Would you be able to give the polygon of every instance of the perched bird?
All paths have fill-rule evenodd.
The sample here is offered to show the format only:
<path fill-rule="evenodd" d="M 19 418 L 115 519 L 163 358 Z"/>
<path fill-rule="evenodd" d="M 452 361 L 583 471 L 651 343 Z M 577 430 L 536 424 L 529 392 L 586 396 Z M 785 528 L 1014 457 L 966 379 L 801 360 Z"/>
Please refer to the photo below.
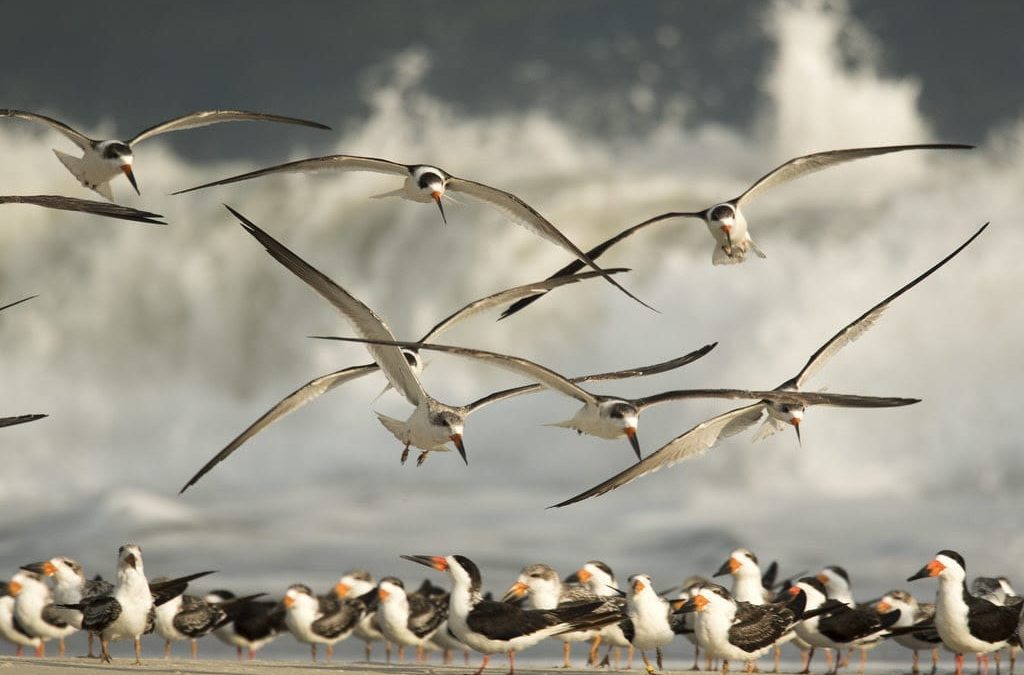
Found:
<path fill-rule="evenodd" d="M 935 607 L 934 603 L 920 603 L 906 590 L 897 589 L 887 592 L 874 606 L 879 615 L 895 610 L 900 610 L 899 620 L 892 625 L 892 629 L 918 628 L 915 630 L 901 631 L 893 635 L 893 640 L 900 645 L 912 651 L 912 674 L 916 675 L 920 672 L 919 665 L 919 650 L 930 650 L 932 657 L 931 675 L 936 675 L 939 657 L 939 648 L 942 642 L 934 623 Z"/>
<path fill-rule="evenodd" d="M 354 629 L 365 608 L 359 600 L 340 600 L 334 597 L 314 595 L 309 587 L 303 584 L 292 584 L 285 593 L 282 603 L 286 611 L 285 624 L 296 639 L 310 645 L 312 661 L 316 662 L 317 644 L 325 644 L 325 662 L 329 664 L 333 656 L 334 644 L 348 637 Z"/>
<path fill-rule="evenodd" d="M 312 172 L 324 170 L 345 171 L 365 171 L 394 175 L 404 179 L 402 188 L 375 196 L 380 197 L 398 197 L 420 203 L 436 202 L 442 218 L 446 222 L 442 201 L 446 191 L 467 196 L 498 210 L 529 231 L 558 246 L 578 259 L 581 265 L 589 266 L 624 294 L 648 308 L 653 309 L 622 286 L 592 260 L 558 229 L 538 212 L 514 194 L 477 182 L 455 176 L 437 167 L 422 164 L 408 165 L 378 158 L 349 155 L 330 155 L 285 163 L 179 191 L 173 194 L 180 194 L 213 186 L 227 184 L 275 173 L 294 172 Z"/>
<path fill-rule="evenodd" d="M 16 619 L 14 614 L 15 598 L 9 592 L 9 582 L 0 582 L 0 637 L 16 646 L 16 656 L 22 656 L 24 646 L 35 648 L 35 656 L 42 656 L 43 641 L 40 637 L 32 635 L 25 630 Z"/>
<path fill-rule="evenodd" d="M 284 606 L 279 602 L 260 600 L 246 600 L 233 603 L 226 602 L 236 598 L 234 593 L 224 590 L 216 590 L 206 595 L 204 599 L 210 603 L 218 603 L 227 615 L 227 622 L 214 629 L 213 634 L 224 643 L 235 647 L 238 660 L 242 660 L 243 649 L 248 650 L 248 659 L 253 660 L 257 651 L 270 642 L 279 634 L 286 631 Z"/>
<path fill-rule="evenodd" d="M 849 407 L 892 407 L 917 403 L 917 399 L 886 397 L 869 397 L 819 392 L 802 392 L 781 388 L 773 390 L 707 389 L 675 390 L 635 399 L 592 394 L 570 379 L 546 367 L 524 358 L 477 349 L 438 344 L 423 344 L 399 341 L 360 338 L 322 337 L 324 339 L 439 351 L 480 360 L 530 378 L 547 387 L 584 403 L 573 418 L 549 425 L 573 429 L 580 433 L 607 439 L 627 438 L 638 460 L 642 459 L 637 433 L 639 416 L 644 409 L 662 403 L 698 398 L 761 399 L 763 405 L 789 409 L 795 409 L 813 405 L 831 405 Z M 507 396 L 508 389 L 488 397 L 488 403 Z M 698 351 L 706 351 L 715 345 L 709 345 Z"/>
<path fill-rule="evenodd" d="M 969 593 L 966 582 L 966 565 L 962 556 L 953 550 L 942 550 L 918 572 L 909 577 L 908 581 L 930 577 L 938 577 L 939 584 L 936 597 L 934 622 L 939 635 L 946 647 L 955 653 L 956 675 L 962 675 L 963 657 L 965 653 L 982 654 L 986 675 L 988 670 L 988 654 L 1003 648 L 1016 633 L 1020 615 L 1020 606 L 1001 606 Z"/>
<path fill-rule="evenodd" d="M 694 628 L 698 638 L 712 656 L 723 659 L 723 674 L 728 672 L 728 661 L 745 661 L 748 674 L 753 672 L 755 661 L 764 655 L 798 623 L 802 616 L 805 597 L 801 595 L 788 603 L 766 603 L 762 601 L 755 604 L 735 599 L 724 587 L 716 584 L 707 584 L 696 590 L 694 594 L 677 612 L 695 611 L 699 614 Z"/>
<path fill-rule="evenodd" d="M 70 557 L 58 556 L 49 560 L 22 566 L 23 569 L 54 579 L 53 598 L 55 605 L 78 604 L 83 598 L 109 594 L 113 589 L 113 584 L 100 578 L 87 579 L 80 563 Z M 57 607 L 55 611 L 60 618 L 79 630 L 82 626 L 82 613 L 76 610 Z M 93 658 L 93 637 L 90 632 L 88 643 L 88 656 Z"/>
<path fill-rule="evenodd" d="M 380 370 L 376 363 L 348 367 L 317 377 L 298 388 L 276 404 L 237 436 L 198 471 L 181 490 L 182 493 L 195 483 L 248 440 L 272 424 L 316 399 L 320 396 L 342 385 Z M 552 288 L 574 283 L 594 277 L 596 273 L 587 272 L 578 275 L 545 281 L 540 284 L 528 284 L 508 289 L 471 302 L 440 321 L 421 338 L 420 342 L 431 341 L 459 322 L 516 297 L 521 297 L 541 286 Z M 402 353 L 413 373 L 418 377 L 425 366 L 417 350 L 403 349 Z M 614 274 L 621 270 L 608 270 Z"/>
<path fill-rule="evenodd" d="M 127 544 L 120 547 L 118 554 L 117 583 L 109 594 L 83 598 L 81 602 L 64 604 L 64 608 L 77 610 L 82 613 L 82 629 L 100 636 L 102 662 L 110 663 L 109 643 L 113 640 L 133 639 L 135 648 L 135 665 L 141 664 L 141 637 L 151 625 L 153 608 L 182 593 L 190 581 L 212 573 L 211 571 L 202 572 L 159 583 L 150 584 L 145 576 L 140 546 Z"/>
<path fill-rule="evenodd" d="M 386 647 L 386 658 L 389 663 L 391 647 L 381 632 L 376 619 L 376 593 L 377 585 L 369 571 L 356 569 L 344 572 L 332 589 L 337 598 L 362 599 L 366 605 L 366 610 L 356 625 L 354 635 L 365 643 L 365 657 L 367 662 L 371 661 L 372 643 L 378 641 L 385 641 Z"/>
<path fill-rule="evenodd" d="M 47 195 L 25 195 L 19 196 L 9 195 L 0 197 L 0 204 L 24 204 L 35 205 L 53 209 L 82 212 L 103 216 L 151 224 L 167 224 L 159 219 L 164 217 L 158 214 L 110 203 L 61 196 Z"/>
<path fill-rule="evenodd" d="M 970 149 L 975 146 L 955 144 L 919 144 L 832 150 L 799 157 L 789 160 L 762 177 L 738 197 L 709 207 L 700 211 L 664 213 L 627 228 L 586 252 L 590 259 L 596 260 L 608 249 L 653 224 L 677 218 L 693 218 L 703 220 L 715 241 L 712 258 L 714 265 L 741 263 L 745 261 L 747 253 L 752 250 L 763 259 L 765 255 L 750 238 L 746 220 L 739 207 L 762 190 L 829 167 L 854 160 L 908 150 L 925 149 Z M 519 311 L 544 295 L 537 295 L 517 301 L 502 314 L 502 319 Z M 581 268 L 579 261 L 574 261 L 551 276 L 559 276 L 571 273 Z"/>
<path fill-rule="evenodd" d="M 732 410 L 702 422 L 688 430 L 642 460 L 596 486 L 555 505 L 561 507 L 604 494 L 650 473 L 702 454 L 722 439 L 740 433 L 758 422 L 768 413 L 764 423 L 754 438 L 762 438 L 773 433 L 788 424 L 795 429 L 799 440 L 799 431 L 804 415 L 804 406 L 761 401 L 750 405 Z M 802 389 L 810 378 L 841 350 L 860 337 L 878 321 L 891 303 L 947 263 L 980 235 L 988 227 L 987 222 L 961 245 L 937 263 L 845 326 L 818 349 L 796 375 L 778 386 L 777 390 L 794 391 Z"/>
<path fill-rule="evenodd" d="M 452 586 L 449 605 L 448 626 L 453 635 L 464 644 L 484 655 L 483 663 L 474 675 L 480 675 L 487 666 L 491 654 L 503 652 L 508 654 L 510 667 L 509 675 L 514 673 L 514 653 L 533 645 L 546 637 L 599 626 L 617 619 L 613 614 L 594 616 L 592 612 L 604 602 L 586 603 L 550 610 L 527 610 L 512 604 L 484 599 L 482 592 L 482 578 L 478 567 L 470 559 L 460 555 L 437 556 L 403 555 L 402 558 L 448 573 Z"/>
<path fill-rule="evenodd" d="M 63 657 L 65 652 L 63 639 L 78 629 L 62 618 L 53 603 L 53 597 L 50 589 L 41 576 L 33 572 L 22 569 L 11 578 L 6 591 L 15 598 L 14 617 L 21 629 L 26 633 L 41 640 L 40 656 L 45 656 L 45 642 L 55 639 L 59 640 L 59 655 Z"/>
<path fill-rule="evenodd" d="M 416 663 L 425 662 L 425 647 L 447 618 L 448 595 L 434 596 L 420 592 L 406 592 L 403 582 L 395 577 L 390 576 L 381 579 L 378 585 L 378 601 L 376 619 L 381 632 L 389 642 L 399 645 L 400 651 L 404 647 L 414 647 L 416 651 Z"/>
<path fill-rule="evenodd" d="M 140 193 L 133 171 L 133 145 L 160 134 L 200 127 L 216 123 L 242 121 L 264 121 L 294 124 L 321 129 L 331 129 L 319 123 L 301 119 L 261 113 L 233 110 L 214 110 L 194 112 L 168 120 L 147 128 L 126 140 L 105 140 L 93 139 L 72 128 L 66 124 L 48 116 L 22 110 L 0 109 L 0 117 L 18 118 L 45 124 L 64 135 L 82 150 L 83 156 L 79 158 L 54 149 L 56 156 L 84 187 L 94 190 L 107 199 L 113 201 L 110 180 L 123 173 L 137 193 Z"/>

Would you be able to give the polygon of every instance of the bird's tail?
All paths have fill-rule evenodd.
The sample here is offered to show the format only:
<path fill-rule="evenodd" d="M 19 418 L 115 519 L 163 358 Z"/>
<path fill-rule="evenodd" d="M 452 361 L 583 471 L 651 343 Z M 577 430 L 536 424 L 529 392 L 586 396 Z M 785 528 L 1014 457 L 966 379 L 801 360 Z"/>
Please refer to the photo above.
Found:
<path fill-rule="evenodd" d="M 109 182 L 94 186 L 89 184 L 86 178 L 86 175 L 84 158 L 78 158 L 57 150 L 53 150 L 56 156 L 67 169 L 83 185 L 92 189 L 109 201 L 113 201 L 113 196 L 111 187 Z"/>

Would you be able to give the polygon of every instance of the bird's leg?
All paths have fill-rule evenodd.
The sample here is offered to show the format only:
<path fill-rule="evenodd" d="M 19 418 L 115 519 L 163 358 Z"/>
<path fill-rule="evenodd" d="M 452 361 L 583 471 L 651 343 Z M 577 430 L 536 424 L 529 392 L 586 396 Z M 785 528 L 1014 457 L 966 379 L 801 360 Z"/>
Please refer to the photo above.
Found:
<path fill-rule="evenodd" d="M 825 649 L 825 653 L 826 669 L 827 672 L 832 672 L 833 657 L 831 649 Z"/>
<path fill-rule="evenodd" d="M 111 663 L 111 658 L 109 652 L 109 641 L 101 637 L 100 639 L 101 653 L 100 658 L 102 662 L 107 663 Z"/>
<path fill-rule="evenodd" d="M 747 675 L 752 675 L 755 669 L 754 668 L 754 662 L 750 661 L 748 661 L 746 665 L 746 671 Z"/>
<path fill-rule="evenodd" d="M 772 673 L 778 674 L 780 669 L 781 655 L 781 648 L 779 645 L 775 645 L 773 651 L 773 668 Z"/>
<path fill-rule="evenodd" d="M 931 675 L 936 675 L 937 667 L 939 659 L 939 650 L 937 647 L 932 650 L 932 664 Z"/>
<path fill-rule="evenodd" d="M 645 650 L 641 649 L 640 651 L 641 655 L 646 671 L 649 675 L 653 675 L 656 671 L 651 665 L 646 655 Z"/>
<path fill-rule="evenodd" d="M 862 647 L 860 650 L 860 659 L 858 672 L 863 675 L 865 671 L 868 649 Z"/>
<path fill-rule="evenodd" d="M 422 645 L 417 645 L 415 649 L 415 663 L 420 664 L 424 663 L 425 657 L 425 653 Z"/>
<path fill-rule="evenodd" d="M 88 636 L 87 642 L 88 648 L 87 658 L 97 658 L 94 654 L 94 634 L 90 632 Z"/>
<path fill-rule="evenodd" d="M 198 644 L 197 639 L 193 638 L 191 641 L 191 656 L 192 660 L 197 660 L 198 652 Z"/>
<path fill-rule="evenodd" d="M 489 655 L 485 654 L 483 656 L 482 663 L 479 669 L 475 671 L 474 675 L 481 675 L 487 665 L 489 661 Z"/>
<path fill-rule="evenodd" d="M 370 662 L 371 660 L 372 644 L 370 641 L 366 641 L 364 644 L 365 661 Z"/>
<path fill-rule="evenodd" d="M 1017 647 L 1012 645 L 1009 647 L 1010 667 L 1010 675 L 1014 675 L 1015 665 L 1017 653 Z"/>
<path fill-rule="evenodd" d="M 16 646 L 15 656 L 19 658 L 23 656 L 24 650 L 23 651 L 23 646 L 19 645 Z"/>
<path fill-rule="evenodd" d="M 595 667 L 597 664 L 597 659 L 599 648 L 601 641 L 601 636 L 598 632 L 593 638 L 589 652 L 587 662 L 591 667 Z"/>
<path fill-rule="evenodd" d="M 392 646 L 390 641 L 385 641 L 386 665 L 391 665 L 392 650 Z"/>
<path fill-rule="evenodd" d="M 814 653 L 814 649 L 813 647 L 808 650 L 801 650 L 802 661 L 803 663 L 803 668 L 799 671 L 798 675 L 809 675 L 811 662 Z"/>
<path fill-rule="evenodd" d="M 663 670 L 663 656 L 660 647 L 656 647 L 656 661 L 659 671 Z"/>
<path fill-rule="evenodd" d="M 729 671 L 729 663 L 728 659 L 723 659 L 722 662 L 722 675 L 728 675 Z"/>
<path fill-rule="evenodd" d="M 1001 661 L 1001 652 L 1002 651 L 998 650 L 994 653 L 994 657 L 996 665 L 996 675 L 1000 675 Z M 986 665 L 987 668 L 987 662 Z"/>
<path fill-rule="evenodd" d="M 165 640 L 164 651 L 164 659 L 169 660 L 171 656 L 171 640 Z"/>
<path fill-rule="evenodd" d="M 39 645 L 36 646 L 35 651 L 35 657 L 42 658 L 45 654 L 45 642 L 41 641 Z"/>
<path fill-rule="evenodd" d="M 430 451 L 424 450 L 418 455 L 416 466 L 418 467 L 422 465 L 426 459 Z"/>
<path fill-rule="evenodd" d="M 330 664 L 332 660 L 333 654 L 333 644 L 327 644 L 325 647 L 326 656 L 325 654 L 325 663 Z"/>
<path fill-rule="evenodd" d="M 955 675 L 962 675 L 963 663 L 963 653 L 955 653 Z"/>
<path fill-rule="evenodd" d="M 317 662 L 316 661 L 317 655 L 317 648 L 315 643 L 311 643 L 311 658 L 313 663 Z"/>
<path fill-rule="evenodd" d="M 142 665 L 141 658 L 141 636 L 139 636 L 134 639 L 135 663 L 134 665 Z"/>
<path fill-rule="evenodd" d="M 243 650 L 241 646 L 236 646 L 236 654 L 237 660 L 241 662 L 243 659 Z"/>
<path fill-rule="evenodd" d="M 705 652 L 705 666 L 704 670 L 708 671 L 712 671 L 712 657 L 709 652 Z"/>
<path fill-rule="evenodd" d="M 452 650 L 448 649 L 444 649 L 442 653 L 442 659 L 444 665 L 450 665 L 453 660 L 453 654 Z"/>
<path fill-rule="evenodd" d="M 470 662 L 470 650 L 466 649 L 463 651 L 464 661 L 464 665 L 468 666 Z"/>
<path fill-rule="evenodd" d="M 566 669 L 570 668 L 570 643 L 567 641 L 563 643 L 563 661 L 562 668 Z"/>
<path fill-rule="evenodd" d="M 918 650 L 913 650 L 912 655 L 912 669 L 911 671 L 912 675 L 918 675 L 919 671 L 919 654 Z"/>
<path fill-rule="evenodd" d="M 65 657 L 65 642 L 63 637 L 60 637 L 58 643 L 58 653 L 59 657 Z M 997 675 L 998 675 L 998 668 L 997 670 Z M 998 665 L 998 660 L 997 663 Z"/>
<path fill-rule="evenodd" d="M 403 466 L 406 462 L 410 451 L 410 443 L 406 442 L 403 451 L 401 455 L 400 462 Z"/>
<path fill-rule="evenodd" d="M 508 653 L 509 667 L 508 675 L 514 675 L 515 669 L 515 652 L 510 650 Z"/>
<path fill-rule="evenodd" d="M 627 670 L 631 670 L 633 666 L 633 663 L 635 655 L 635 648 L 631 643 L 627 648 Z"/>
<path fill-rule="evenodd" d="M 404 664 L 405 660 L 405 654 L 404 645 L 399 645 L 398 650 L 398 660 L 400 664 Z"/>

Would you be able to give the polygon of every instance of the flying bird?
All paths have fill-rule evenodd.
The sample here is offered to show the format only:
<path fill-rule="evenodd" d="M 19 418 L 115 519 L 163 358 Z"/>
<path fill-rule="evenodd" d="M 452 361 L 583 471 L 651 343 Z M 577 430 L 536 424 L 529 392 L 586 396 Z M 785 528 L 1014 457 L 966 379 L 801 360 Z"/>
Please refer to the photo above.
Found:
<path fill-rule="evenodd" d="M 103 140 L 90 138 L 59 120 L 33 112 L 10 109 L 0 109 L 0 117 L 18 118 L 46 124 L 69 139 L 83 151 L 82 157 L 75 157 L 54 149 L 56 156 L 84 187 L 94 190 L 106 199 L 114 201 L 110 183 L 112 179 L 123 173 L 137 193 L 141 195 L 133 171 L 133 146 L 146 139 L 161 134 L 226 122 L 251 121 L 263 121 L 293 124 L 322 129 L 331 129 L 319 123 L 302 119 L 262 113 L 233 110 L 211 110 L 194 112 L 159 123 L 143 130 L 127 140 Z"/>
<path fill-rule="evenodd" d="M 762 438 L 773 433 L 788 424 L 794 427 L 799 437 L 799 428 L 803 419 L 804 407 L 764 400 L 722 414 L 704 421 L 688 430 L 639 462 L 594 487 L 555 505 L 561 507 L 606 493 L 650 473 L 704 453 L 722 439 L 740 433 L 761 420 L 767 411 L 767 418 L 755 438 Z M 796 375 L 778 386 L 776 390 L 797 391 L 832 358 L 843 348 L 859 338 L 877 322 L 891 303 L 947 263 L 972 242 L 988 227 L 987 222 L 955 250 L 923 273 L 890 295 L 845 326 L 818 349 Z"/>
<path fill-rule="evenodd" d="M 4 427 L 17 425 L 34 421 L 47 417 L 47 414 L 25 414 L 23 415 L 4 417 L 0 418 L 0 427 Z M 2 311 L 20 304 L 37 297 L 34 295 L 0 306 L 0 311 Z"/>
<path fill-rule="evenodd" d="M 9 195 L 0 197 L 0 204 L 27 204 L 62 210 L 75 211 L 151 224 L 167 224 L 159 219 L 164 217 L 158 214 L 110 203 L 61 196 L 47 195 L 29 195 L 19 196 Z"/>
<path fill-rule="evenodd" d="M 910 150 L 971 149 L 973 145 L 951 144 L 915 144 L 825 151 L 791 159 L 764 175 L 739 196 L 698 211 L 664 213 L 627 228 L 588 251 L 586 256 L 595 261 L 608 249 L 651 225 L 678 218 L 694 218 L 703 220 L 715 241 L 712 259 L 714 265 L 740 263 L 744 261 L 749 250 L 753 250 L 762 259 L 765 255 L 750 238 L 741 206 L 755 195 L 770 187 L 776 186 L 808 174 L 851 161 L 886 154 Z M 542 294 L 517 301 L 502 314 L 504 318 L 519 311 L 540 298 Z M 556 272 L 553 276 L 568 274 L 580 268 L 579 262 L 575 261 Z"/>
<path fill-rule="evenodd" d="M 294 161 L 231 177 L 179 191 L 173 194 L 181 194 L 218 185 L 228 184 L 275 173 L 331 171 L 364 171 L 387 174 L 403 178 L 403 187 L 375 196 L 380 197 L 398 197 L 420 203 L 436 202 L 443 220 L 447 222 L 441 201 L 446 191 L 472 198 L 500 211 L 516 223 L 571 254 L 583 265 L 589 266 L 611 284 L 632 299 L 648 308 L 653 309 L 622 286 L 542 215 L 516 195 L 485 184 L 455 176 L 435 166 L 420 164 L 409 165 L 379 158 L 340 154 Z"/>

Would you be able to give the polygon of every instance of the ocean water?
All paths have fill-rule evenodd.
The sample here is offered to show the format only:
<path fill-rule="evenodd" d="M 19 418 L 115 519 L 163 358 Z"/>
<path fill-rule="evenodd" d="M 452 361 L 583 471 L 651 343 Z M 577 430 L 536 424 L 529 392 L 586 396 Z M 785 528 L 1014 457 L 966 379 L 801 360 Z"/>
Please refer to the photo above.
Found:
<path fill-rule="evenodd" d="M 488 589 L 503 592 L 522 565 L 544 560 L 566 575 L 588 559 L 607 560 L 622 578 L 642 570 L 667 587 L 694 573 L 710 574 L 739 545 L 780 563 L 784 574 L 839 563 L 851 572 L 856 597 L 873 597 L 895 587 L 944 547 L 963 552 L 971 573 L 1019 575 L 1024 539 L 1015 523 L 1022 511 L 1019 397 L 1022 325 L 1019 305 L 1024 118 L 1001 122 L 982 137 L 938 136 L 919 106 L 921 83 L 886 72 L 885 49 L 839 5 L 777 3 L 758 24 L 773 49 L 758 82 L 759 103 L 749 124 L 738 127 L 687 114 L 700 92 L 676 91 L 679 106 L 644 106 L 658 90 L 638 91 L 632 114 L 650 116 L 646 131 L 595 136 L 545 106 L 466 114 L 425 85 L 433 63 L 429 50 L 411 48 L 380 63 L 381 83 L 365 94 L 366 115 L 338 120 L 325 150 L 434 164 L 518 193 L 585 249 L 631 223 L 667 210 L 699 209 L 739 193 L 760 175 L 790 157 L 830 148 L 925 142 L 975 142 L 975 151 L 894 155 L 839 167 L 757 196 L 745 210 L 753 236 L 769 257 L 733 267 L 712 267 L 710 237 L 699 222 L 666 223 L 621 244 L 601 262 L 635 269 L 620 280 L 661 312 L 651 313 L 598 281 L 559 290 L 507 322 L 479 316 L 448 333 L 445 341 L 525 355 L 568 375 L 656 362 L 718 340 L 712 354 L 678 372 L 594 389 L 634 396 L 687 386 L 771 387 L 793 375 L 833 332 L 952 250 L 987 220 L 991 228 L 957 259 L 893 305 L 875 328 L 836 357 L 812 383 L 833 392 L 921 397 L 916 407 L 876 411 L 811 409 L 800 446 L 791 431 L 755 444 L 746 433 L 702 456 L 566 510 L 546 508 L 621 471 L 633 457 L 627 446 L 542 425 L 572 416 L 576 404 L 550 393 L 489 407 L 467 421 L 468 468 L 453 454 L 433 454 L 421 468 L 399 465 L 400 447 L 369 411 L 405 417 L 410 407 L 392 393 L 372 403 L 384 382 L 378 374 L 347 385 L 275 425 L 250 442 L 181 497 L 176 492 L 203 463 L 278 399 L 312 377 L 367 360 L 362 348 L 308 340 L 308 334 L 352 334 L 343 318 L 261 250 L 221 206 L 229 203 L 377 310 L 400 337 L 415 338 L 446 313 L 477 297 L 546 276 L 567 261 L 562 252 L 481 205 L 450 203 L 445 226 L 432 206 L 366 198 L 397 186 L 383 176 L 280 176 L 173 197 L 169 192 L 263 165 L 187 159 L 165 138 L 149 141 L 136 155 L 141 199 L 117 180 L 118 199 L 166 215 L 170 226 L 144 226 L 12 206 L 0 212 L 0 286 L 4 302 L 38 292 L 40 297 L 0 316 L 0 412 L 49 412 L 47 420 L 2 431 L 0 563 L 4 569 L 55 555 L 72 555 L 90 572 L 111 576 L 119 544 L 140 543 L 151 575 L 219 569 L 212 586 L 277 593 L 298 580 L 323 589 L 348 567 L 420 579 L 398 554 L 459 552 L 480 563 Z M 68 150 L 65 140 L 26 123 L 0 125 L 4 193 L 67 193 L 86 197 L 46 149 Z M 458 404 L 521 380 L 479 365 L 437 354 L 424 384 L 440 400 Z M 638 436 L 646 453 L 727 406 L 695 401 L 645 412 Z M 285 160 L 309 156 L 312 131 L 268 129 L 297 139 Z M 928 598 L 934 585 L 917 581 L 911 589 Z"/>

